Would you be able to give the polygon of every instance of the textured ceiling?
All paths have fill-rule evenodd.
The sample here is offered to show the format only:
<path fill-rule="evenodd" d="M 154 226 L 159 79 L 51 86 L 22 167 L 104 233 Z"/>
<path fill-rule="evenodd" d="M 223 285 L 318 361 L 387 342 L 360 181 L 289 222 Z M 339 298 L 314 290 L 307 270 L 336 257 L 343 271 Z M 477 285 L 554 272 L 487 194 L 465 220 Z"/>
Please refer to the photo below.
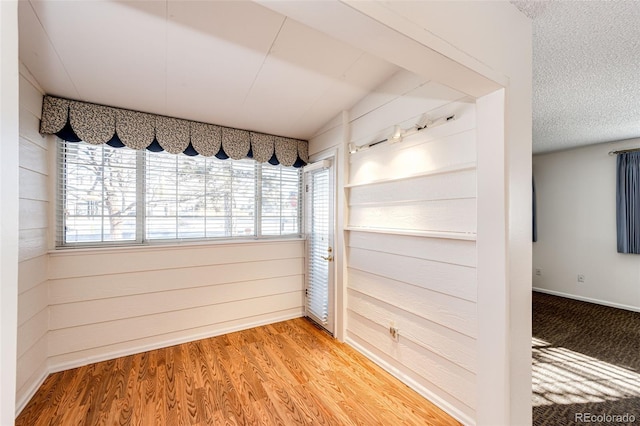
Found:
<path fill-rule="evenodd" d="M 533 152 L 538 153 L 572 148 L 579 146 L 640 137 L 640 1 L 511 1 L 533 21 Z"/>

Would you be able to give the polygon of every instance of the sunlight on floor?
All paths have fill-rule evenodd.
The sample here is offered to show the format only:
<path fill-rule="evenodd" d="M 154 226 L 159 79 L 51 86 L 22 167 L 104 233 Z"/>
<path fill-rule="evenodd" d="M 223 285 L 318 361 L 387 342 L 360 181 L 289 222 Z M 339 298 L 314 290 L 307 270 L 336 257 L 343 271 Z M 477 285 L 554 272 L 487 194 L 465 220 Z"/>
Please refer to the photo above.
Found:
<path fill-rule="evenodd" d="M 587 356 L 562 347 L 554 346 L 543 340 L 533 337 L 533 406 L 539 406 L 555 404 L 570 404 L 594 402 L 601 402 L 633 397 L 640 397 L 640 373 Z"/>

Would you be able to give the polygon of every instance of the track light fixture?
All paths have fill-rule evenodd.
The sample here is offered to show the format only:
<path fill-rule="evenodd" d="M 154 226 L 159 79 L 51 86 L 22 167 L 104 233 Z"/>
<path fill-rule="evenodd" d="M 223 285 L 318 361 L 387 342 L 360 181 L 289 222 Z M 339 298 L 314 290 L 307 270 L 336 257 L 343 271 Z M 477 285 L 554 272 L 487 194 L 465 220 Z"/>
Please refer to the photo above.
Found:
<path fill-rule="evenodd" d="M 394 143 L 396 142 L 400 142 L 402 139 L 404 132 L 399 125 L 394 125 L 394 130 L 391 136 L 388 140 Z"/>
<path fill-rule="evenodd" d="M 456 119 L 456 115 L 449 115 L 440 117 L 434 120 L 430 120 L 426 117 L 413 127 L 407 130 L 403 129 L 398 125 L 394 125 L 392 134 L 387 138 L 379 141 L 361 145 L 357 145 L 353 143 L 349 143 L 348 146 L 349 152 L 352 154 L 382 143 L 387 142 L 395 143 L 402 141 L 404 137 L 410 136 L 423 130 L 432 128 Z"/>
<path fill-rule="evenodd" d="M 427 118 L 424 119 L 419 123 L 415 126 L 416 131 L 420 131 L 424 129 L 431 128 L 438 126 L 452 120 L 455 120 L 456 118 L 455 114 L 452 115 L 440 117 L 434 120 L 430 120 Z"/>

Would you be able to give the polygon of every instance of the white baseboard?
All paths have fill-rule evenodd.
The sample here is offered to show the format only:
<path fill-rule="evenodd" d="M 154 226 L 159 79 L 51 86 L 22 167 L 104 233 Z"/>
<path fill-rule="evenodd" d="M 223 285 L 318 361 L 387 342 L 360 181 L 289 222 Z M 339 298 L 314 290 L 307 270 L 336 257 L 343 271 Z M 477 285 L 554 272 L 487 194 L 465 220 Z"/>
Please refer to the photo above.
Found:
<path fill-rule="evenodd" d="M 348 336 L 345 342 L 354 348 L 372 361 L 425 398 L 427 399 L 464 425 L 471 426 L 476 425 L 475 420 L 435 394 L 430 391 L 394 366 L 361 345 Z"/>
<path fill-rule="evenodd" d="M 94 356 L 81 358 L 67 362 L 54 364 L 49 364 L 49 374 L 83 366 L 94 363 L 131 355 L 148 351 L 213 337 L 234 332 L 297 318 L 304 316 L 304 312 L 302 309 L 299 313 L 276 316 L 263 317 L 259 320 L 229 327 L 215 329 L 205 332 L 183 335 L 177 338 L 142 345 L 134 346 L 125 349 L 107 352 Z"/>
<path fill-rule="evenodd" d="M 557 291 L 540 288 L 533 287 L 532 290 L 538 292 L 562 297 L 577 300 L 606 306 L 635 312 L 640 312 L 640 307 L 638 307 L 611 302 L 572 294 L 565 293 Z"/>
<path fill-rule="evenodd" d="M 17 417 L 22 411 L 44 382 L 50 373 L 47 366 L 43 365 L 40 373 L 37 377 L 27 389 L 26 392 L 16 396 L 16 409 L 15 416 Z"/>

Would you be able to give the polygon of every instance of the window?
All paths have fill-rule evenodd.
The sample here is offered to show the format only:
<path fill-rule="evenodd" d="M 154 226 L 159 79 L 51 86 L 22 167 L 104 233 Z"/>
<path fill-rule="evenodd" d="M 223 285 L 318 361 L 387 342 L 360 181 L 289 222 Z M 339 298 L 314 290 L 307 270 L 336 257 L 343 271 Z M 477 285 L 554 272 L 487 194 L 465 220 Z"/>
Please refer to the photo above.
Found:
<path fill-rule="evenodd" d="M 58 185 L 58 246 L 91 245 L 106 243 L 144 243 L 152 241 L 194 239 L 283 236 L 300 234 L 301 209 L 300 205 L 301 169 L 259 163 L 250 159 L 236 160 L 220 160 L 214 157 L 175 155 L 164 152 L 137 151 L 126 148 L 113 148 L 107 145 L 60 142 L 58 153 L 59 178 Z"/>

